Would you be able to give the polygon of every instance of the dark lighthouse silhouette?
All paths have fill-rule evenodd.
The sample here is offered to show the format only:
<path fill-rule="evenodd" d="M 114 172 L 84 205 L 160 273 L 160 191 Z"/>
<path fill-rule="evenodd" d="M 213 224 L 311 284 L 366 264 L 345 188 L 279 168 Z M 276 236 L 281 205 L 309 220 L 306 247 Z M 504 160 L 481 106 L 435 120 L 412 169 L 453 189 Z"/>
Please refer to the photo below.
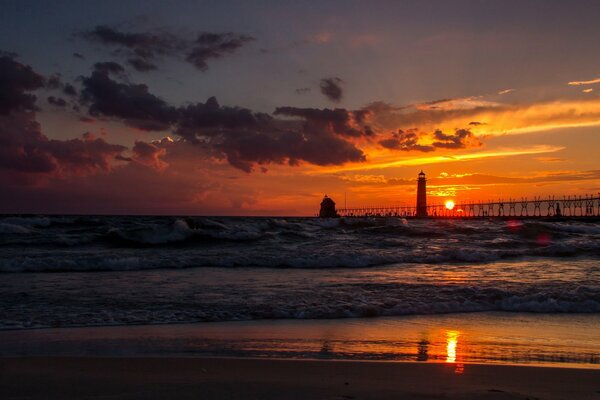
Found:
<path fill-rule="evenodd" d="M 426 180 L 425 173 L 421 170 L 418 176 L 417 194 L 416 213 L 416 217 L 428 217 L 427 206 L 427 201 L 426 196 L 427 198 L 426 187 Z"/>

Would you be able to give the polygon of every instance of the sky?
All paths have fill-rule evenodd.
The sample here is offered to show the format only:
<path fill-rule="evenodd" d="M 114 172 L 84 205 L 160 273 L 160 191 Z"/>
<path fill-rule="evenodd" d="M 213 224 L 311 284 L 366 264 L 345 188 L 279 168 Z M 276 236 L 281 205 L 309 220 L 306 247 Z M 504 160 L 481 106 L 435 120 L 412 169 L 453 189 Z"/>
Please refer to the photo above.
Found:
<path fill-rule="evenodd" d="M 325 193 L 343 207 L 413 205 L 416 198 L 416 178 L 421 169 L 427 174 L 429 203 L 479 201 L 553 195 L 577 196 L 600 193 L 600 53 L 595 51 L 600 40 L 600 3 L 596 1 L 168 1 L 2 1 L 0 11 L 0 213 L 256 215 L 314 215 Z"/>

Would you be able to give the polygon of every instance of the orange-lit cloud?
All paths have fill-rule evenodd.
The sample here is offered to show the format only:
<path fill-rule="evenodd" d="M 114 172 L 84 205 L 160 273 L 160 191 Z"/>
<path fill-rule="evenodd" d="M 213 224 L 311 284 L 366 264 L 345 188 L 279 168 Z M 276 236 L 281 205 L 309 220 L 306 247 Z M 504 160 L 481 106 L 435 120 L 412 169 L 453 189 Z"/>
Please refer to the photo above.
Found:
<path fill-rule="evenodd" d="M 445 155 L 422 157 L 406 157 L 399 160 L 396 154 L 390 154 L 373 159 L 369 162 L 364 164 L 353 164 L 337 167 L 313 169 L 311 172 L 316 174 L 352 171 L 361 171 L 406 166 L 418 166 L 422 165 L 464 161 L 500 157 L 550 153 L 559 151 L 564 149 L 564 147 L 547 145 L 528 146 L 527 147 L 510 149 L 503 149 L 451 155 Z"/>
<path fill-rule="evenodd" d="M 506 90 L 502 90 L 497 93 L 497 94 L 502 95 L 510 93 L 515 91 L 515 89 L 504 89 Z"/>
<path fill-rule="evenodd" d="M 404 107 L 396 107 L 382 103 L 374 103 L 365 108 L 371 112 L 372 127 L 377 131 L 418 129 L 423 132 L 433 132 L 438 129 L 445 131 L 468 127 L 475 135 L 491 135 L 520 134 L 569 127 L 595 126 L 600 124 L 600 99 L 595 98 L 582 100 L 558 100 L 546 102 L 523 104 L 505 104 L 475 99 L 462 99 L 458 104 L 448 100 L 441 101 L 439 106 L 433 107 L 420 105 Z"/>
<path fill-rule="evenodd" d="M 600 78 L 595 78 L 595 79 L 584 81 L 574 81 L 568 82 L 568 85 L 575 86 L 588 85 L 593 84 L 600 83 Z"/>

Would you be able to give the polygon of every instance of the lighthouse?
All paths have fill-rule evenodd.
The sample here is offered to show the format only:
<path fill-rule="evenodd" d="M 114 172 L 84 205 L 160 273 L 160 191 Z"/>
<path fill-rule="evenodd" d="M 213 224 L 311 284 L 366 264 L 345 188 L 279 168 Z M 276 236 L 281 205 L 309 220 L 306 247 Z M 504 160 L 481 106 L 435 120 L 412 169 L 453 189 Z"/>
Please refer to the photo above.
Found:
<path fill-rule="evenodd" d="M 427 217 L 426 187 L 426 179 L 425 174 L 422 170 L 418 176 L 417 196 L 416 213 L 416 217 Z"/>

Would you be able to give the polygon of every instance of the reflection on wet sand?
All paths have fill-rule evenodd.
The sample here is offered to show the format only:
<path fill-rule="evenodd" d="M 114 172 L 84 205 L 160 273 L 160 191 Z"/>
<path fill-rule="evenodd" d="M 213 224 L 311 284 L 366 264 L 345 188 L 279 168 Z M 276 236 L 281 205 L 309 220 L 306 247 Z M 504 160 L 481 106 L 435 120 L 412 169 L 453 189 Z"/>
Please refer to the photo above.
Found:
<path fill-rule="evenodd" d="M 457 363 L 457 354 L 458 340 L 460 335 L 460 331 L 448 330 L 446 333 L 446 363 L 455 363 L 455 367 L 454 372 L 457 374 L 464 374 L 464 364 L 459 360 Z"/>
<path fill-rule="evenodd" d="M 447 346 L 446 345 L 447 353 L 446 362 L 451 363 L 456 362 L 456 350 L 458 341 L 459 332 L 450 330 L 446 332 Z"/>
<path fill-rule="evenodd" d="M 417 361 L 427 361 L 429 358 L 428 351 L 429 341 L 424 339 L 418 343 L 418 348 Z"/>
<path fill-rule="evenodd" d="M 464 371 L 463 363 L 553 364 L 584 366 L 590 368 L 600 368 L 600 346 L 597 339 L 600 335 L 600 315 L 518 315 L 506 313 L 473 313 L 457 315 L 380 318 L 366 320 L 272 321 L 153 326 L 31 330 L 26 332 L 10 331 L 0 332 L 0 354 L 21 356 L 34 354 L 79 356 L 92 354 L 109 355 L 126 348 L 134 355 L 179 355 L 287 358 L 311 358 L 437 362 L 444 362 L 458 374 Z"/>

